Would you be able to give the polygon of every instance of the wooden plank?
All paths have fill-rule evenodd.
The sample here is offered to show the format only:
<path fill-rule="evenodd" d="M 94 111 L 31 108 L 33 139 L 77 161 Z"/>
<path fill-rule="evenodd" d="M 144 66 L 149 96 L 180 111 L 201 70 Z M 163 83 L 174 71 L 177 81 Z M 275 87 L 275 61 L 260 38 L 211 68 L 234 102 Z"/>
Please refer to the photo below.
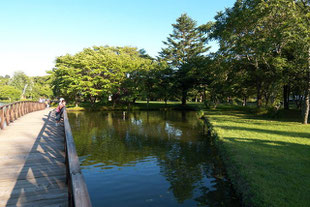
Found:
<path fill-rule="evenodd" d="M 19 197 L 13 198 L 9 198 L 7 202 L 6 199 L 4 199 L 0 201 L 0 205 L 21 205 L 23 206 L 27 204 L 29 205 L 36 206 L 35 203 L 41 203 L 43 206 L 47 204 L 55 204 L 55 200 L 63 200 L 67 199 L 68 195 L 67 190 L 65 189 L 59 190 L 61 189 L 55 189 L 45 192 L 35 192 L 30 194 L 26 193 L 20 193 Z"/>
<path fill-rule="evenodd" d="M 68 190 L 66 182 L 66 174 L 64 144 L 64 132 L 59 128 L 53 128 L 54 121 L 50 115 L 44 122 L 42 119 L 44 113 L 39 113 L 29 114 L 17 120 L 0 132 L 0 206 L 68 206 Z M 13 111 L 17 109 L 22 107 L 12 107 Z M 8 114 L 12 117 L 12 111 Z"/>
<path fill-rule="evenodd" d="M 63 153 L 64 147 L 65 146 L 53 145 L 49 145 L 43 146 L 45 145 L 41 145 L 36 149 L 31 151 L 33 152 L 30 153 L 40 153 L 44 155 L 51 154 L 58 154 L 62 156 L 64 156 L 64 151 Z M 10 155 L 23 154 L 29 154 L 29 147 L 28 149 L 25 147 L 17 147 L 15 148 L 11 146 L 5 147 L 7 146 L 0 146 L 0 156 L 10 154 Z"/>
<path fill-rule="evenodd" d="M 35 141 L 37 140 L 30 137 L 24 137 L 16 136 L 18 137 L 13 136 L 15 137 L 5 137 L 0 139 L 0 143 L 3 144 L 5 143 L 10 144 L 10 143 L 15 144 L 13 143 L 20 144 L 34 144 L 34 140 Z M 54 138 L 54 139 L 50 137 L 44 137 L 39 140 L 38 143 L 47 144 L 53 143 L 58 144 L 64 146 L 64 142 L 65 142 L 63 138 L 55 137 Z"/>
<path fill-rule="evenodd" d="M 42 201 L 35 201 L 30 203 L 26 203 L 10 205 L 6 205 L 6 207 L 34 207 L 38 206 L 51 207 L 65 207 L 69 206 L 67 198 L 62 198 L 64 199 L 54 199 L 51 201 L 47 200 L 49 201 L 44 200 Z"/>
<path fill-rule="evenodd" d="M 2 166 L 6 167 L 5 166 L 4 164 L 11 165 L 21 165 L 21 166 L 25 165 L 25 160 L 27 165 L 27 163 L 29 163 L 34 162 L 43 164 L 41 163 L 63 163 L 65 162 L 65 158 L 63 157 L 54 158 L 48 157 L 49 158 L 39 157 L 30 157 L 33 159 L 29 159 L 29 157 L 27 160 L 22 158 L 20 159 L 16 159 L 15 160 L 16 156 L 12 158 L 11 156 L 9 157 L 12 159 L 6 160 L 0 160 L 1 167 Z M 0 156 L 3 157 L 5 156 Z M 19 154 L 18 156 L 20 156 Z"/>
<path fill-rule="evenodd" d="M 66 182 L 66 175 L 56 175 L 51 177 L 45 178 L 47 177 L 35 178 L 30 178 L 26 180 L 18 180 L 18 182 L 11 182 L 11 180 L 9 180 L 6 182 L 0 182 L 0 189 L 2 189 L 6 187 L 10 188 L 11 187 L 21 188 L 26 187 L 30 184 L 45 185 L 45 184 L 56 185 L 60 185 Z"/>
<path fill-rule="evenodd" d="M 26 150 L 31 153 L 34 152 L 44 152 L 48 153 L 50 151 L 48 150 L 59 151 L 60 154 L 64 149 L 64 145 L 61 145 L 61 143 L 48 142 L 46 143 L 36 143 L 37 147 L 35 149 L 31 148 L 31 146 L 24 145 L 21 143 L 17 143 L 15 144 L 11 142 L 1 143 L 0 141 L 0 152 L 3 151 L 24 151 Z M 27 144 L 26 142 L 25 144 Z"/>
<path fill-rule="evenodd" d="M 65 169 L 54 169 L 52 168 L 44 170 L 36 169 L 31 169 L 30 167 L 30 170 L 23 170 L 20 172 L 13 172 L 15 171 L 8 173 L 1 173 L 0 175 L 0 179 L 1 183 L 3 180 L 13 180 L 17 178 L 18 176 L 18 180 L 30 179 L 34 178 L 45 177 L 49 177 L 57 175 L 63 175 L 67 172 L 66 171 Z"/>
<path fill-rule="evenodd" d="M 91 206 L 91 203 L 88 192 L 87 187 L 82 174 L 80 173 L 76 174 L 72 174 L 72 187 L 73 195 L 75 196 L 74 199 L 75 206 L 82 206 L 80 207 L 87 206 Z"/>
<path fill-rule="evenodd" d="M 69 202 L 65 199 L 55 199 L 51 201 L 36 201 L 29 203 L 20 203 L 12 205 L 6 205 L 6 207 L 38 207 L 44 206 L 45 207 L 65 207 L 69 206 L 68 203 Z"/>
<path fill-rule="evenodd" d="M 56 164 L 61 163 L 65 163 L 65 158 L 48 158 L 48 159 L 40 157 L 35 157 L 32 159 L 28 159 L 27 162 L 30 161 L 30 162 L 47 163 L 54 163 Z M 25 159 L 19 159 L 13 160 L 15 159 L 5 160 L 6 159 L 2 160 L 1 161 L 1 157 L 0 160 L 0 164 L 1 166 L 20 165 L 24 165 L 25 163 Z"/>
<path fill-rule="evenodd" d="M 18 171 L 19 170 L 21 170 L 21 168 L 26 168 L 24 169 L 30 168 L 43 169 L 52 168 L 50 167 L 64 169 L 66 166 L 64 162 L 29 162 L 22 165 L 10 164 L 3 166 L 2 164 L 0 167 L 0 175 L 1 173 L 6 171 L 6 169 Z"/>
<path fill-rule="evenodd" d="M 65 163 L 65 159 L 64 157 L 60 158 L 48 159 L 41 157 L 35 157 L 37 158 L 29 159 L 26 161 L 33 162 L 37 162 L 42 164 L 43 163 L 56 163 L 54 164 L 61 163 Z M 1 166 L 19 165 L 21 165 L 25 164 L 26 159 L 1 159 L 2 156 L 0 156 L 0 163 Z"/>
<path fill-rule="evenodd" d="M 41 179 L 39 184 L 35 183 L 32 183 L 27 180 L 29 182 L 22 185 L 18 185 L 18 188 L 13 186 L 13 190 L 7 187 L 0 187 L 0 200 L 2 200 L 12 198 L 18 198 L 22 192 L 28 195 L 36 194 L 39 192 L 44 192 L 42 193 L 48 192 L 55 189 L 58 190 L 67 190 L 67 186 L 64 180 L 61 182 L 56 180 L 52 182 L 49 181 L 48 182 L 46 178 L 45 181 Z M 54 179 L 49 179 L 52 180 Z"/>
<path fill-rule="evenodd" d="M 37 169 L 53 167 L 56 168 L 65 168 L 66 166 L 64 162 L 28 162 L 23 165 L 16 165 L 12 163 L 11 165 L 4 165 L 6 166 L 1 165 L 0 168 L 0 173 L 5 171 L 6 169 L 11 170 L 11 169 L 16 171 L 17 170 L 23 168 L 27 169 L 28 168 L 37 168 Z"/>
<path fill-rule="evenodd" d="M 26 115 L 11 123 L 10 126 L 0 131 L 0 206 L 68 206 L 68 193 L 66 173 L 65 156 L 68 156 L 69 164 L 71 172 L 69 173 L 72 186 L 75 206 L 91 206 L 87 188 L 82 174 L 80 169 L 78 157 L 76 153 L 75 146 L 66 112 L 65 113 L 65 131 L 63 126 L 55 127 L 54 114 L 50 114 L 47 118 L 42 119 L 37 113 L 33 113 Z M 27 113 L 31 111 L 40 109 L 44 106 L 39 104 L 31 105 L 31 102 L 21 102 L 12 106 L 7 110 L 3 110 L 4 122 L 8 116 L 10 121 L 16 119 L 19 114 L 22 115 L 22 109 Z M 67 155 L 64 151 L 65 145 L 68 150 Z M 70 138 L 65 141 L 65 132 L 66 138 Z"/>

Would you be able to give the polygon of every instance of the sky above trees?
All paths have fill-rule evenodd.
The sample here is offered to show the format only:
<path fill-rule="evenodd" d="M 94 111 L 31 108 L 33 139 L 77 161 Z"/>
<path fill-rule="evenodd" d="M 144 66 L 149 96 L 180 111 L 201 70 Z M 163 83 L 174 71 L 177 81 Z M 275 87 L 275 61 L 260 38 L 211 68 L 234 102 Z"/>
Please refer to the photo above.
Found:
<path fill-rule="evenodd" d="M 40 75 L 46 75 L 45 71 L 50 70 L 54 67 L 56 57 L 69 53 L 73 54 L 86 48 L 96 45 L 125 46 L 132 46 L 145 49 L 152 56 L 157 56 L 163 46 L 162 41 L 165 41 L 168 34 L 172 32 L 172 25 L 182 13 L 186 13 L 200 25 L 213 20 L 217 12 L 233 5 L 234 0 L 221 0 L 217 1 L 205 0 L 171 0 L 167 1 L 161 0 L 149 0 L 151 1 L 137 0 L 130 1 L 122 0 L 111 1 L 103 0 L 93 0 L 89 1 L 79 0 L 57 0 L 49 1 L 31 0 L 25 1 L 21 0 L 3 1 L 0 8 L 1 27 L 0 30 L 0 75 L 12 74 L 16 71 L 22 71 L 31 76 Z"/>

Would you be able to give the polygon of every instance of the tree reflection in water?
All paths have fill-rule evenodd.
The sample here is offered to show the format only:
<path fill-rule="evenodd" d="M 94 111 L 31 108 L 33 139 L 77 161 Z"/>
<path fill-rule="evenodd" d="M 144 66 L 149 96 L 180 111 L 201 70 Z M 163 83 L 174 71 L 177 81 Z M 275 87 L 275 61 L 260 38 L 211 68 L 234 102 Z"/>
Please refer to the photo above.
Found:
<path fill-rule="evenodd" d="M 204 123 L 196 117 L 195 112 L 185 112 L 168 111 L 164 112 L 102 112 L 98 113 L 92 112 L 69 113 L 69 117 L 78 153 L 81 158 L 83 170 L 84 171 L 91 167 L 95 166 L 103 171 L 118 167 L 134 166 L 141 161 L 147 161 L 148 158 L 156 158 L 156 162 L 160 170 L 160 175 L 164 177 L 170 184 L 168 191 L 172 192 L 175 199 L 175 205 L 181 204 L 188 200 L 192 201 L 191 204 L 199 205 L 222 206 L 239 206 L 238 200 L 233 197 L 229 183 L 225 178 L 222 166 L 216 151 L 209 137 L 204 134 Z"/>

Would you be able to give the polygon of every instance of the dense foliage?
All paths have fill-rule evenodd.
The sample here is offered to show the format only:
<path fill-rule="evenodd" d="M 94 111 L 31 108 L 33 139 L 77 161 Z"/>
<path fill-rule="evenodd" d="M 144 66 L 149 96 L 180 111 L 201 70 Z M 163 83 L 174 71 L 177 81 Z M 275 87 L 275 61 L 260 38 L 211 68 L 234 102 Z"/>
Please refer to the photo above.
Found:
<path fill-rule="evenodd" d="M 136 100 L 178 100 L 185 104 L 187 100 L 191 100 L 205 102 L 207 106 L 216 105 L 221 102 L 238 103 L 246 106 L 249 101 L 256 102 L 258 108 L 263 106 L 277 108 L 283 107 L 289 110 L 290 102 L 295 102 L 297 108 L 303 111 L 305 124 L 307 122 L 309 110 L 310 88 L 310 19 L 310 6 L 307 0 L 237 0 L 233 7 L 217 14 L 214 22 L 209 22 L 203 25 L 199 25 L 186 14 L 182 14 L 173 25 L 173 31 L 164 43 L 165 47 L 156 59 L 149 57 L 144 50 L 128 47 L 99 47 L 87 48 L 77 54 L 58 57 L 56 61 L 56 66 L 52 72 L 53 80 L 52 84 L 55 96 L 64 96 L 69 100 L 77 103 L 81 101 L 93 103 L 99 102 L 106 103 L 111 98 L 114 103 L 130 103 Z M 209 40 L 216 40 L 220 47 L 216 53 L 207 53 L 208 49 L 207 44 Z"/>
<path fill-rule="evenodd" d="M 77 103 L 81 101 L 86 101 L 93 104 L 97 102 L 107 102 L 110 97 L 114 103 L 119 103 L 120 101 L 133 102 L 138 98 L 150 98 L 155 92 L 155 78 L 157 74 L 162 68 L 165 69 L 159 61 L 155 61 L 136 49 L 131 47 L 108 47 L 110 46 L 96 47 L 91 48 L 87 48 L 80 52 L 74 55 L 67 55 L 56 58 L 56 67 L 52 70 L 53 77 L 53 85 L 54 95 L 63 96 L 68 100 L 74 101 Z"/>
<path fill-rule="evenodd" d="M 12 78 L 8 75 L 4 76 L 0 76 L 0 101 L 11 102 L 21 100 L 23 99 L 38 100 L 41 98 L 51 98 L 53 94 L 51 89 L 50 82 L 50 77 L 46 76 L 40 77 L 41 76 L 31 77 L 27 76 L 24 72 L 15 72 Z"/>
<path fill-rule="evenodd" d="M 271 105 L 276 105 L 283 100 L 284 106 L 288 110 L 290 95 L 298 103 L 303 99 L 305 100 L 305 110 L 304 114 L 307 115 L 309 110 L 309 71 L 310 49 L 309 28 L 310 6 L 308 2 L 303 0 L 296 1 L 292 0 L 271 0 L 267 1 L 255 0 L 238 0 L 232 8 L 227 9 L 223 12 L 219 13 L 215 18 L 215 22 L 209 31 L 210 37 L 219 41 L 220 48 L 217 54 L 225 58 L 224 64 L 226 72 L 231 76 L 233 92 L 240 92 L 235 95 L 241 97 L 245 100 L 255 94 L 256 98 L 257 106 L 261 107 L 264 101 L 266 106 Z M 302 106 L 297 104 L 297 108 Z M 306 122 L 307 116 L 304 121 Z"/>

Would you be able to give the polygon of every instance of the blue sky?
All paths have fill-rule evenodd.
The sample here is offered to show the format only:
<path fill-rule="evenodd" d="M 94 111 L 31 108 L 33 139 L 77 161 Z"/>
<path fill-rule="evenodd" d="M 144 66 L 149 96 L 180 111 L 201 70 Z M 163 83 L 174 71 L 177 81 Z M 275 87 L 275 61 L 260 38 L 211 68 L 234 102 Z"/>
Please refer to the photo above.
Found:
<path fill-rule="evenodd" d="M 235 0 L 144 0 L 26 0 L 2 0 L 0 6 L 0 75 L 8 74 L 12 75 L 14 71 L 23 71 L 28 75 L 32 76 L 39 75 L 46 75 L 45 71 L 52 69 L 54 65 L 55 58 L 68 53 L 73 54 L 87 47 L 103 45 L 118 46 L 134 46 L 140 49 L 143 48 L 152 56 L 156 56 L 163 46 L 162 41 L 166 40 L 167 36 L 172 32 L 172 25 L 182 13 L 186 13 L 192 18 L 197 21 L 198 25 L 212 21 L 217 12 L 232 6 Z"/>

